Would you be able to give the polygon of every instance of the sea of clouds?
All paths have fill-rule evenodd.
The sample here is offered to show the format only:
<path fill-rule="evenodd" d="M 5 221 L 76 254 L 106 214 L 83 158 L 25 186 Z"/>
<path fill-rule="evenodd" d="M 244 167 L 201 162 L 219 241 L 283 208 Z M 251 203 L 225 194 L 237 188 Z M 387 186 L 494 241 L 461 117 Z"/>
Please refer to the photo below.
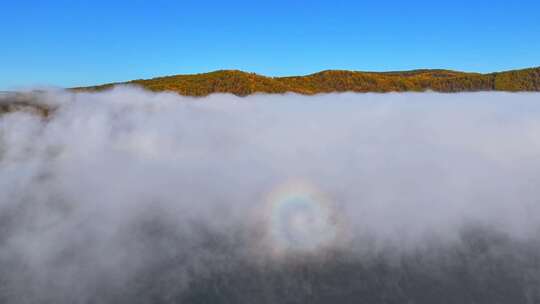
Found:
<path fill-rule="evenodd" d="M 170 93 L 153 93 L 129 86 L 98 93 L 42 92 L 30 102 L 53 109 L 47 117 L 28 110 L 0 114 L 0 302 L 9 303 L 335 303 L 366 301 L 370 303 L 512 303 L 539 303 L 540 294 L 540 93 L 408 93 L 392 94 L 254 95 L 246 97 L 218 94 L 202 98 L 185 97 Z M 282 216 L 271 201 L 275 192 L 284 187 L 293 192 L 302 183 L 317 193 L 309 204 L 331 209 L 331 219 L 303 219 L 299 213 L 300 236 L 313 238 L 316 245 L 302 251 L 272 237 L 272 216 Z M 316 235 L 321 221 L 337 233 L 320 241 Z M 293 235 L 298 228 L 285 222 L 278 228 Z M 10 102 L 7 95 L 0 103 Z"/>

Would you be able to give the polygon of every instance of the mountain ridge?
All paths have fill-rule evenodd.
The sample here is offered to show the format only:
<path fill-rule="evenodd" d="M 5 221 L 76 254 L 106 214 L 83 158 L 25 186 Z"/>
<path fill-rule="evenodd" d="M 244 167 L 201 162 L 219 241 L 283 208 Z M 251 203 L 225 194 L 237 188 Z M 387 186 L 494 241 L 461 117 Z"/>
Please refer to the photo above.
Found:
<path fill-rule="evenodd" d="M 291 76 L 271 77 L 239 70 L 219 70 L 206 73 L 173 75 L 93 86 L 69 88 L 74 91 L 100 91 L 118 85 L 136 85 L 153 92 L 169 91 L 188 96 L 204 96 L 214 93 L 229 93 L 241 96 L 245 96 L 257 93 L 295 93 L 308 95 L 337 92 L 414 92 L 431 91 L 448 93 L 457 92 L 492 91 L 540 91 L 540 67 L 483 74 L 481 73 L 465 72 L 441 69 L 421 69 L 405 71 L 371 72 L 340 70 L 326 70 L 302 76 Z"/>

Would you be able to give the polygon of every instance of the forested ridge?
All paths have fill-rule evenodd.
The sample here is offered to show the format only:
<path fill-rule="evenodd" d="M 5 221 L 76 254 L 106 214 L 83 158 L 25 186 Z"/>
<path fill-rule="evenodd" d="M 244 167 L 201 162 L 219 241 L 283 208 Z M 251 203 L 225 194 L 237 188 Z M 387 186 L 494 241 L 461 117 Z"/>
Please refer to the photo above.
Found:
<path fill-rule="evenodd" d="M 99 91 L 123 84 L 136 85 L 155 92 L 166 91 L 176 92 L 182 95 L 191 96 L 204 96 L 214 93 L 230 93 L 240 96 L 244 96 L 256 93 L 282 93 L 291 92 L 308 95 L 321 93 L 340 92 L 420 92 L 425 91 L 448 92 L 501 91 L 540 91 L 540 67 L 525 69 L 485 74 L 443 70 L 420 70 L 389 72 L 361 72 L 341 70 L 328 70 L 304 76 L 276 77 L 271 77 L 235 70 L 222 70 L 206 73 L 187 75 L 178 75 L 136 80 L 126 82 L 106 84 L 97 86 L 71 88 L 76 91 Z"/>

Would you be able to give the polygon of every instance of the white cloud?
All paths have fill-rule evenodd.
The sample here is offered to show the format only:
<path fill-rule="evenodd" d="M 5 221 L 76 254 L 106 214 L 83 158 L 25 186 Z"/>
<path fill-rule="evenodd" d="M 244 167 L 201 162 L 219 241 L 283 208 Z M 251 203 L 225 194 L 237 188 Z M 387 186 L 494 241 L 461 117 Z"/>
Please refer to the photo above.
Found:
<path fill-rule="evenodd" d="M 68 285 L 69 277 L 88 273 L 87 285 L 101 272 L 129 277 L 151 262 L 153 249 L 147 235 L 162 233 L 176 235 L 166 244 L 159 243 L 160 250 L 185 253 L 193 267 L 204 267 L 204 254 L 213 254 L 214 260 L 220 260 L 215 251 L 201 245 L 201 227 L 235 240 L 242 255 L 264 257 L 264 250 L 276 245 L 267 236 L 271 224 L 267 198 L 292 180 L 300 180 L 315 187 L 331 204 L 340 233 L 330 247 L 351 246 L 360 250 L 378 250 L 373 243 L 362 243 L 367 236 L 378 243 L 397 244 L 404 250 L 419 247 L 429 234 L 450 242 L 456 239 L 465 224 L 474 223 L 493 226 L 516 239 L 536 238 L 539 226 L 540 114 L 539 94 L 480 93 L 458 94 L 333 94 L 310 96 L 288 95 L 258 95 L 242 98 L 229 95 L 213 95 L 203 98 L 191 98 L 168 94 L 157 94 L 126 87 L 100 93 L 79 93 L 51 92 L 41 101 L 58 107 L 48 121 L 29 113 L 13 113 L 0 116 L 0 213 L 9 215 L 9 219 L 0 219 L 4 227 L 1 257 L 6 261 L 21 259 L 43 277 L 56 276 L 58 281 Z M 303 217 L 297 221 L 309 226 Z"/>

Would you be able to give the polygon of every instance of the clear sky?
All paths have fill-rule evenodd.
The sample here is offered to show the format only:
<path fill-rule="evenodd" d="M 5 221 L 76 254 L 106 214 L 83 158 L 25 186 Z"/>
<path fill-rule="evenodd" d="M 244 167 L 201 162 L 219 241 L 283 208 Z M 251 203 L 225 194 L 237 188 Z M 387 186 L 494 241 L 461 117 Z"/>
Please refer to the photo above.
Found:
<path fill-rule="evenodd" d="M 138 0 L 114 1 L 92 0 L 0 0 L 0 90 L 37 85 L 76 86 L 176 74 L 205 72 L 218 69 L 239 69 L 273 76 L 306 74 L 325 69 L 340 69 L 381 71 L 423 68 L 441 68 L 485 72 L 540 66 L 540 1 L 534 0 L 377 1 L 257 0 L 246 1 Z"/>

